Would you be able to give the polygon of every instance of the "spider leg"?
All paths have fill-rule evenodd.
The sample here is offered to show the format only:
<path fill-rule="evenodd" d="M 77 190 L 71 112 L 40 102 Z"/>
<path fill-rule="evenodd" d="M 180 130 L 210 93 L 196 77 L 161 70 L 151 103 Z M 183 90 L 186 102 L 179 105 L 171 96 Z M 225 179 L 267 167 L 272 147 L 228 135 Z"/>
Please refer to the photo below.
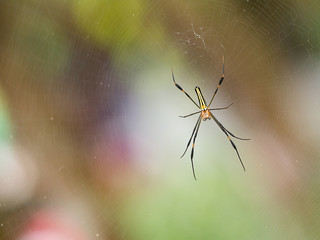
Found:
<path fill-rule="evenodd" d="M 243 138 L 236 136 L 224 127 L 217 119 L 217 118 L 214 117 L 210 111 L 212 117 L 213 117 L 214 120 L 220 128 L 224 130 L 228 133 L 233 137 L 241 140 L 251 140 L 247 138 Z"/>
<path fill-rule="evenodd" d="M 231 136 L 240 140 L 252 140 L 247 138 L 242 138 L 238 137 L 233 134 L 228 130 L 224 128 L 224 130 L 228 132 Z"/>
<path fill-rule="evenodd" d="M 232 105 L 234 104 L 232 103 L 226 107 L 217 108 L 207 109 L 210 110 L 222 110 L 227 109 Z M 180 116 L 178 117 L 185 118 L 186 118 L 190 116 L 194 115 L 203 111 L 204 110 L 202 110 L 195 112 L 184 116 Z M 231 133 L 229 134 L 232 136 L 233 136 Z M 244 139 L 242 140 L 246 140 L 248 139 Z"/>
<path fill-rule="evenodd" d="M 224 55 L 222 58 L 223 66 L 222 77 L 221 77 L 218 85 L 214 93 L 213 97 L 212 97 L 208 106 L 208 108 L 211 104 L 214 98 L 217 93 L 218 90 L 224 79 Z"/>
<path fill-rule="evenodd" d="M 193 136 L 196 130 L 198 125 L 199 125 L 199 123 L 201 120 L 201 115 L 200 115 L 193 130 L 192 134 L 189 140 L 186 148 L 184 152 L 181 157 L 182 158 L 185 154 L 191 142 Z"/>
<path fill-rule="evenodd" d="M 173 81 L 176 87 L 181 91 L 186 94 L 187 97 L 199 108 L 201 107 L 192 99 L 188 93 L 184 91 L 180 85 L 176 83 L 174 76 L 173 70 L 171 67 Z"/>
<path fill-rule="evenodd" d="M 194 153 L 195 140 L 196 140 L 199 129 L 201 123 L 201 119 L 200 117 L 200 121 L 198 125 L 194 136 L 192 149 L 191 154 L 191 160 L 193 175 L 195 180 L 197 180 L 196 177 L 194 167 L 193 157 Z"/>
<path fill-rule="evenodd" d="M 232 105 L 234 104 L 232 103 L 230 104 L 226 107 L 217 108 L 207 109 L 210 110 L 222 110 L 227 109 Z"/>
<path fill-rule="evenodd" d="M 236 146 L 233 142 L 228 134 L 228 133 L 232 136 L 229 131 L 225 129 L 221 123 L 211 114 L 211 115 L 213 119 L 224 133 L 225 133 L 230 142 L 232 146 L 235 150 L 237 154 L 241 164 L 245 172 L 245 167 L 243 163 L 239 153 Z M 248 139 L 241 139 L 243 140 L 250 140 Z M 238 138 L 240 139 L 242 138 Z"/>
<path fill-rule="evenodd" d="M 184 118 L 194 115 L 201 112 L 203 110 L 201 110 L 184 116 L 180 116 L 178 117 Z"/>

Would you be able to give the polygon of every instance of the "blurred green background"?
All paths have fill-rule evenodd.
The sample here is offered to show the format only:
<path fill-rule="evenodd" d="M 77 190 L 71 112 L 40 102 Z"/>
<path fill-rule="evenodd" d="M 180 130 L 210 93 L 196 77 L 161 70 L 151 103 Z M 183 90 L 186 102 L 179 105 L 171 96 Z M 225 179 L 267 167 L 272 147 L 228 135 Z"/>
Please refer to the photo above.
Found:
<path fill-rule="evenodd" d="M 320 2 L 313 0 L 309 1 L 207 0 L 200 1 L 90 0 L 67 1 L 47 0 L 16 0 L 0 2 L 0 239 L 34 240 L 39 239 L 258 239 L 319 239 L 320 233 L 319 116 Z M 197 111 L 191 101 L 173 85 L 171 74 L 172 67 L 177 81 L 195 100 L 194 86 L 200 86 L 206 99 L 210 99 L 222 75 L 222 55 L 225 59 L 225 79 L 213 102 L 213 107 L 232 106 L 226 110 L 213 112 L 223 125 L 235 135 L 252 139 L 248 141 L 234 140 L 247 170 L 243 171 L 236 154 L 225 135 L 213 121 L 202 122 L 195 146 L 195 169 L 198 180 L 193 179 L 190 160 L 190 150 L 180 159 L 196 121 L 196 116 L 184 119 L 177 117 Z"/>

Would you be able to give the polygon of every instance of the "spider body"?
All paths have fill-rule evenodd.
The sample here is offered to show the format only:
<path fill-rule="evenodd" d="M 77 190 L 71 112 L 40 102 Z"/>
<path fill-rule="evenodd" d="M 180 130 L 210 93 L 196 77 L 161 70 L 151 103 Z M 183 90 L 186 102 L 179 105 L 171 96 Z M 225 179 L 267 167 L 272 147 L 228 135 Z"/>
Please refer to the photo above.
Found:
<path fill-rule="evenodd" d="M 203 96 L 201 92 L 200 87 L 196 86 L 198 87 L 195 87 L 195 91 L 197 95 L 199 102 L 199 103 L 201 110 L 201 119 L 204 121 L 208 119 L 209 121 L 211 118 L 211 114 L 209 110 L 208 111 L 208 107 Z"/>
<path fill-rule="evenodd" d="M 209 110 L 202 110 L 201 113 L 201 117 L 203 121 L 206 121 L 207 119 L 210 120 L 211 118 L 211 114 Z"/>
<path fill-rule="evenodd" d="M 224 56 L 223 59 L 223 64 L 222 75 L 219 82 L 217 87 L 210 101 L 209 105 L 207 105 L 205 100 L 201 92 L 200 87 L 196 86 L 195 91 L 199 101 L 199 106 L 180 85 L 176 83 L 172 69 L 172 75 L 173 81 L 176 87 L 181 91 L 198 107 L 199 111 L 189 114 L 185 116 L 179 116 L 185 118 L 200 113 L 200 115 L 192 132 L 192 134 L 189 140 L 186 148 L 181 158 L 184 156 L 187 150 L 190 145 L 192 138 L 193 140 L 191 155 L 191 162 L 193 174 L 196 181 L 193 159 L 195 142 L 199 129 L 200 125 L 202 121 L 210 120 L 212 118 L 214 121 L 225 134 L 230 142 L 232 146 L 235 150 L 242 166 L 245 172 L 245 168 L 235 144 L 231 139 L 230 136 L 241 140 L 251 140 L 249 139 L 241 138 L 236 136 L 224 127 L 217 119 L 212 113 L 211 111 L 217 110 L 221 110 L 229 108 L 232 104 L 226 107 L 218 108 L 209 108 L 216 94 L 224 79 Z"/>

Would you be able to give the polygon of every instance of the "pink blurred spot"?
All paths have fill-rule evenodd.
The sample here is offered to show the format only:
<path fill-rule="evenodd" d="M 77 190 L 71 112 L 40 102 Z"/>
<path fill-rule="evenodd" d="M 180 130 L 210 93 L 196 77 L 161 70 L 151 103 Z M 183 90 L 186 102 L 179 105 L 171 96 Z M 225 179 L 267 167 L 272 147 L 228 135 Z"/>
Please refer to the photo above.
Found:
<path fill-rule="evenodd" d="M 88 239 L 85 235 L 83 231 L 73 223 L 66 217 L 60 214 L 49 211 L 44 211 L 36 213 L 32 216 L 29 222 L 20 236 L 18 240 L 74 240 L 86 240 Z"/>

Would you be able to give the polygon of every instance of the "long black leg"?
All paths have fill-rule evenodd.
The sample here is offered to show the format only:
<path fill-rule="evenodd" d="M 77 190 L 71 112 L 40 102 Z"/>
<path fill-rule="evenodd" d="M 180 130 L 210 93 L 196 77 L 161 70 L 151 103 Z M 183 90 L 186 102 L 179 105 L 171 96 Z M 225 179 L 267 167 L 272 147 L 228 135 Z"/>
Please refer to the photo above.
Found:
<path fill-rule="evenodd" d="M 173 81 L 176 87 L 184 93 L 185 93 L 188 98 L 199 108 L 201 107 L 190 97 L 188 93 L 184 91 L 180 85 L 176 83 L 174 76 L 173 70 L 171 67 L 172 73 L 172 75 Z"/>
<path fill-rule="evenodd" d="M 182 158 L 185 154 L 191 142 L 193 136 L 197 128 L 197 126 L 201 123 L 199 123 L 201 120 L 201 116 L 199 116 L 199 117 L 194 128 L 191 136 L 189 140 L 186 148 L 184 152 L 181 157 Z"/>
<path fill-rule="evenodd" d="M 210 101 L 209 105 L 208 106 L 209 108 L 214 98 L 217 93 L 218 90 L 224 79 L 224 55 L 222 58 L 223 63 L 223 67 L 222 76 L 217 87 L 211 100 Z"/>
<path fill-rule="evenodd" d="M 228 134 L 228 133 L 232 136 L 229 131 L 225 129 L 221 123 L 211 114 L 213 119 L 224 133 L 225 133 L 230 142 L 232 146 L 235 150 L 237 154 L 241 164 L 245 172 L 245 167 L 243 163 L 239 153 L 236 146 L 233 142 Z M 239 139 L 244 140 L 250 140 L 248 139 L 243 139 L 239 138 Z M 236 138 L 238 138 L 237 136 Z"/>
<path fill-rule="evenodd" d="M 224 130 L 228 133 L 233 137 L 241 140 L 251 140 L 247 138 L 241 138 L 237 136 L 236 136 L 224 127 L 217 119 L 217 118 L 214 117 L 212 113 L 211 112 L 212 117 L 219 127 Z"/>
<path fill-rule="evenodd" d="M 240 140 L 251 140 L 247 138 L 242 138 L 238 137 L 233 134 L 228 130 L 224 128 L 224 130 L 230 134 L 231 136 Z"/>
<path fill-rule="evenodd" d="M 196 177 L 194 167 L 193 157 L 194 153 L 195 140 L 196 140 L 199 129 L 201 123 L 201 119 L 200 117 L 200 121 L 197 128 L 194 136 L 192 149 L 191 154 L 191 162 L 193 174 L 195 180 L 197 180 Z"/>

